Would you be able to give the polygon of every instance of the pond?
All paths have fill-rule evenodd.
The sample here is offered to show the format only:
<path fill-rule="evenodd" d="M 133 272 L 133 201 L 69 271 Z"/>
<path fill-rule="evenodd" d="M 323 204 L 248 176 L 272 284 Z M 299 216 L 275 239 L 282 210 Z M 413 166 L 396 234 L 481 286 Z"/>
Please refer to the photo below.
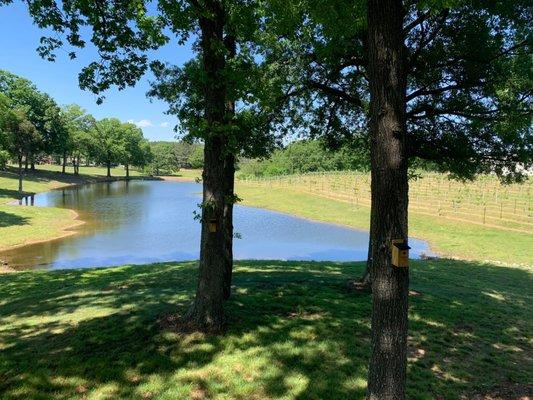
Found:
<path fill-rule="evenodd" d="M 195 183 L 133 180 L 102 183 L 66 188 L 35 195 L 32 202 L 34 206 L 61 207 L 76 210 L 85 224 L 76 228 L 77 234 L 48 242 L 35 244 L 0 253 L 0 258 L 6 260 L 10 266 L 17 268 L 33 268 L 56 269 L 111 266 L 116 265 L 190 260 L 199 258 L 199 243 L 200 223 L 192 218 L 201 200 L 201 185 Z M 260 259 L 342 261 L 363 260 L 367 257 L 368 232 L 336 225 L 317 222 L 263 209 L 237 205 L 234 214 L 234 225 L 241 238 L 234 240 L 234 255 L 236 259 Z M 428 246 L 424 241 L 410 239 L 411 253 L 414 258 L 429 253 Z"/>

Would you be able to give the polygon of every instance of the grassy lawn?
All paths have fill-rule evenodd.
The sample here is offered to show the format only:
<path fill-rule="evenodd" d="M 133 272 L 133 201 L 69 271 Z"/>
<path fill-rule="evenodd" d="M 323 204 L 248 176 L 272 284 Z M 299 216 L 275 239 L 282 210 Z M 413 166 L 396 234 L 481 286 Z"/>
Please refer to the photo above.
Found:
<path fill-rule="evenodd" d="M 533 265 L 533 238 L 531 234 L 501 230 L 463 222 L 457 222 L 430 216 L 411 213 L 409 223 L 410 235 L 429 241 L 431 246 L 432 250 L 444 255 L 474 260 L 487 260 L 513 264 L 520 264 Z M 336 223 L 367 230 L 369 226 L 369 208 L 305 193 L 287 188 L 273 188 L 250 186 L 245 183 L 237 181 L 236 193 L 243 199 L 243 204 L 280 211 L 319 221 Z"/>
<path fill-rule="evenodd" d="M 105 177 L 107 173 L 107 169 L 104 167 L 99 167 L 91 166 L 87 167 L 83 166 L 80 166 L 80 175 L 93 176 L 101 176 Z M 36 165 L 37 170 L 56 172 L 61 172 L 62 168 L 60 165 Z M 126 172 L 123 167 L 116 167 L 111 169 L 111 175 L 115 177 L 126 177 Z M 130 169 L 130 176 L 138 176 L 142 175 L 142 173 L 133 169 Z M 66 172 L 73 174 L 73 167 L 68 167 L 67 165 Z"/>
<path fill-rule="evenodd" d="M 202 170 L 200 169 L 180 169 L 180 170 L 176 172 L 172 175 L 169 177 L 175 177 L 193 181 L 197 179 L 201 179 L 202 174 Z"/>
<path fill-rule="evenodd" d="M 363 264 L 244 261 L 237 263 L 234 279 L 235 293 L 228 304 L 229 324 L 225 336 L 186 335 L 174 333 L 166 315 L 184 312 L 194 292 L 196 277 L 196 264 L 192 262 L 86 270 L 47 272 L 26 272 L 0 275 L 0 396 L 3 400 L 42 399 L 266 399 L 335 399 L 364 398 L 369 353 L 370 295 L 348 293 L 344 288 L 346 279 L 362 272 Z M 497 399 L 515 399 L 531 394 L 533 377 L 531 332 L 533 311 L 531 293 L 532 273 L 526 269 L 446 260 L 413 262 L 409 342 L 408 399 L 472 399 L 479 395 Z"/>

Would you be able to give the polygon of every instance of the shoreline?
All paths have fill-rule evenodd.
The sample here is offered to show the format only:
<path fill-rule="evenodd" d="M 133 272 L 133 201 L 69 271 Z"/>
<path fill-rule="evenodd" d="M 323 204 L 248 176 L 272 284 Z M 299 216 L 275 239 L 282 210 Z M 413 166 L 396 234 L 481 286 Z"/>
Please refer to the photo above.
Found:
<path fill-rule="evenodd" d="M 53 186 L 44 191 L 32 192 L 24 192 L 23 196 L 19 199 L 14 199 L 0 204 L 0 206 L 17 207 L 38 207 L 33 205 L 20 204 L 19 202 L 31 196 L 44 193 L 51 191 L 98 183 L 107 183 L 123 181 L 144 180 L 163 181 L 162 177 L 144 176 L 132 176 L 128 177 L 122 176 L 101 176 L 73 175 L 69 174 L 68 178 L 74 181 L 62 184 L 62 183 L 51 178 L 50 181 Z M 0 273 L 17 271 L 9 266 L 7 262 L 1 258 L 1 254 L 7 252 L 36 244 L 50 242 L 78 234 L 77 228 L 87 223 L 83 220 L 75 209 L 63 208 L 71 214 L 70 223 L 58 230 L 58 234 L 44 239 L 29 239 L 23 243 L 20 243 L 3 247 L 0 246 Z M 51 175 L 59 174 L 59 176 L 64 176 L 58 172 Z M 42 207 L 45 208 L 58 208 L 56 207 Z"/>
<path fill-rule="evenodd" d="M 80 215 L 76 211 L 72 209 L 65 209 L 72 215 L 72 219 L 73 223 L 60 229 L 61 234 L 57 236 L 51 238 L 35 240 L 30 239 L 29 241 L 19 244 L 9 246 L 5 248 L 0 248 L 0 257 L 1 253 L 10 251 L 15 250 L 19 248 L 36 244 L 50 242 L 70 236 L 77 234 L 78 232 L 74 229 L 87 223 L 85 221 L 80 219 Z M 1 265 L 5 260 L 0 259 L 0 263 Z M 27 207 L 33 207 L 32 205 Z"/>
<path fill-rule="evenodd" d="M 78 179 L 80 181 L 66 183 L 51 187 L 47 190 L 39 192 L 25 192 L 21 198 L 12 200 L 5 203 L 0 203 L 2 205 L 13 207 L 38 207 L 24 204 L 19 204 L 19 201 L 23 200 L 28 197 L 52 191 L 99 183 L 107 183 L 125 181 L 132 181 L 136 180 L 145 181 L 176 182 L 195 182 L 195 178 L 183 176 L 132 176 L 128 177 L 122 176 L 77 176 L 73 175 L 69 178 Z M 72 222 L 60 229 L 58 235 L 44 239 L 36 239 L 38 240 L 29 239 L 23 243 L 21 243 L 4 247 L 0 247 L 0 273 L 18 271 L 9 267 L 6 261 L 1 258 L 1 254 L 7 252 L 35 244 L 50 242 L 78 234 L 77 228 L 87 223 L 82 220 L 78 212 L 73 209 L 65 208 L 72 216 L 70 220 Z M 53 207 L 42 207 L 45 208 L 55 208 Z"/>
<path fill-rule="evenodd" d="M 101 183 L 134 180 L 142 180 L 168 182 L 195 182 L 197 178 L 186 176 L 134 176 L 127 178 L 123 176 L 108 177 L 102 176 L 91 176 L 82 178 L 80 181 L 57 186 L 41 192 L 29 193 L 25 196 L 29 196 L 54 190 L 69 188 L 95 183 Z M 71 223 L 61 229 L 58 234 L 52 237 L 44 239 L 32 240 L 3 248 L 0 249 L 0 265 L 2 265 L 1 253 L 6 252 L 34 244 L 49 242 L 71 236 L 80 233 L 75 229 L 86 223 L 74 209 L 66 209 L 72 214 Z M 504 266 L 529 266 L 529 264 L 515 263 L 511 263 L 486 259 L 482 260 L 470 257 L 453 254 L 436 249 L 434 243 L 427 239 L 423 238 L 418 235 L 410 235 L 411 238 L 423 241 L 427 243 L 428 253 L 419 259 L 441 258 L 446 259 L 482 262 L 496 264 Z M 358 225 L 354 225 L 321 219 L 315 219 L 296 213 L 287 212 L 268 205 L 255 205 L 253 201 L 248 203 L 245 199 L 241 205 L 258 209 L 264 209 L 308 221 L 327 224 L 349 228 L 364 232 L 368 232 L 366 229 Z M 20 206 L 20 205 L 9 202 L 3 205 Z M 5 272 L 0 267 L 0 273 Z"/>

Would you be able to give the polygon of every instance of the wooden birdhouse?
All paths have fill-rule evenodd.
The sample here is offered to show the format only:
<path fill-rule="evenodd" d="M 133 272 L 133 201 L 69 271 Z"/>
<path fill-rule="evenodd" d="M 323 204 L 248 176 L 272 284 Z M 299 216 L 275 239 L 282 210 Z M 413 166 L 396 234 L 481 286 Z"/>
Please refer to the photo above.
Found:
<path fill-rule="evenodd" d="M 213 218 L 208 220 L 208 229 L 210 233 L 216 233 L 218 229 L 218 223 L 216 219 Z"/>
<path fill-rule="evenodd" d="M 409 265 L 409 249 L 411 248 L 407 243 L 407 242 L 402 239 L 394 239 L 392 242 L 392 266 L 397 267 L 407 268 Z"/>

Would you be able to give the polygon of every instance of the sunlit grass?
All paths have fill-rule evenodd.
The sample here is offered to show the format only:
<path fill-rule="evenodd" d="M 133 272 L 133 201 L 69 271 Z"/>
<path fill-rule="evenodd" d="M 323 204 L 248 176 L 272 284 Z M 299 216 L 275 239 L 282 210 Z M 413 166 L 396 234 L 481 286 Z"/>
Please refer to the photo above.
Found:
<path fill-rule="evenodd" d="M 107 174 L 107 168 L 103 167 L 93 166 L 80 166 L 79 171 L 79 175 L 100 176 L 105 177 Z M 46 171 L 60 172 L 62 170 L 62 166 L 58 165 L 51 165 L 48 164 L 44 165 L 38 165 L 35 167 L 39 170 Z M 124 167 L 120 166 L 111 168 L 111 175 L 117 177 L 126 177 L 126 171 Z M 142 173 L 130 167 L 130 176 L 138 176 L 142 175 Z M 73 173 L 73 166 L 67 166 L 66 173 Z"/>
<path fill-rule="evenodd" d="M 533 239 L 531 234 L 501 230 L 463 222 L 458 222 L 425 215 L 411 213 L 409 217 L 409 235 L 418 238 L 429 241 L 432 250 L 442 255 L 474 260 L 487 260 L 515 264 L 524 264 L 533 266 Z M 244 182 L 238 182 L 236 192 L 243 200 L 243 204 L 280 211 L 315 220 L 341 224 L 365 230 L 369 230 L 370 209 L 365 206 L 359 206 L 298 191 L 289 188 L 259 187 L 248 185 Z"/>
<path fill-rule="evenodd" d="M 0 276 L 0 392 L 2 399 L 262 399 L 343 399 L 364 397 L 370 344 L 370 295 L 348 293 L 345 289 L 346 279 L 361 274 L 364 264 L 241 261 L 237 265 L 234 277 L 234 294 L 227 306 L 229 321 L 225 335 L 179 334 L 157 322 L 165 315 L 184 313 L 192 297 L 196 280 L 196 262 L 88 270 L 14 273 Z M 525 268 L 498 267 L 493 265 L 443 260 L 413 263 L 411 288 L 418 293 L 411 297 L 409 343 L 408 399 L 469 399 L 509 384 L 522 389 L 533 379 L 530 356 L 533 350 L 527 335 L 532 329 L 531 271 Z"/>

